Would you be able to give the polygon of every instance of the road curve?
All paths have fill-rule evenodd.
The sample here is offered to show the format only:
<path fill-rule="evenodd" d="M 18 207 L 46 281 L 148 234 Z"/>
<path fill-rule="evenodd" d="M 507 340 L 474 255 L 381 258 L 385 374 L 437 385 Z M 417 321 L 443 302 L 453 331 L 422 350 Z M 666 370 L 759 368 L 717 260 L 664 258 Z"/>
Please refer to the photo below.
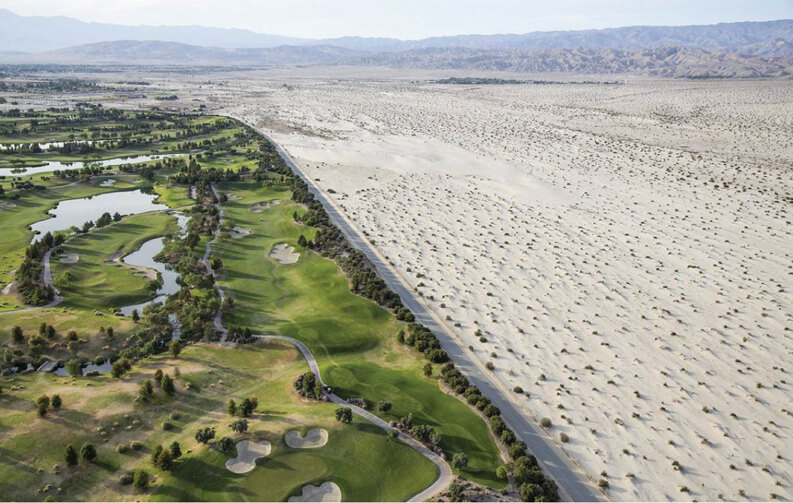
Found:
<path fill-rule="evenodd" d="M 525 406 L 517 401 L 514 394 L 488 370 L 446 323 L 431 310 L 414 292 L 405 279 L 388 262 L 336 205 L 329 196 L 301 171 L 286 151 L 266 133 L 255 127 L 251 126 L 274 145 L 278 153 L 289 167 L 306 182 L 311 192 L 320 200 L 333 223 L 339 227 L 352 246 L 363 252 L 372 263 L 386 283 L 400 296 L 403 302 L 416 316 L 416 321 L 425 325 L 437 336 L 443 348 L 463 373 L 500 409 L 502 417 L 518 438 L 526 443 L 529 451 L 536 457 L 543 468 L 558 484 L 561 498 L 567 501 L 601 501 L 607 499 L 580 466 L 575 463 L 538 423 Z"/>
<path fill-rule="evenodd" d="M 437 454 L 413 438 L 396 429 L 399 433 L 399 439 L 435 464 L 439 471 L 439 475 L 434 483 L 408 500 L 412 502 L 425 501 L 446 490 L 454 478 L 453 474 L 447 462 Z M 275 340 L 287 342 L 295 346 L 302 354 L 319 383 L 324 386 L 316 360 L 308 348 L 300 341 L 291 337 L 278 335 L 253 335 L 260 340 L 271 341 Z M 350 408 L 352 412 L 386 431 L 394 429 L 387 422 L 375 415 L 359 407 L 349 403 L 332 392 L 325 392 L 331 402 Z"/>
<path fill-rule="evenodd" d="M 48 304 L 40 306 L 32 306 L 24 308 L 0 312 L 0 316 L 9 314 L 34 311 L 54 307 L 60 304 L 63 300 L 63 298 L 58 290 L 53 285 L 50 262 L 51 254 L 54 248 L 52 248 L 46 252 L 42 262 L 43 266 L 41 276 L 41 280 L 44 284 L 53 288 L 54 294 L 53 300 Z"/>

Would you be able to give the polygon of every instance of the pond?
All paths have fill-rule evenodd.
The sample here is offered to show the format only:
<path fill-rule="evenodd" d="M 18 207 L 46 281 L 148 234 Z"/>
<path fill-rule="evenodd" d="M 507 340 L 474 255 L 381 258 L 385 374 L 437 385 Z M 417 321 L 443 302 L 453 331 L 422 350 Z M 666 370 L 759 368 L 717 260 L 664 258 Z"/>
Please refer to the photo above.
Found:
<path fill-rule="evenodd" d="M 41 173 L 52 172 L 58 170 L 62 171 L 77 170 L 81 169 L 86 166 L 99 167 L 109 167 L 127 164 L 132 164 L 145 162 L 168 158 L 183 157 L 191 154 L 185 153 L 176 153 L 174 154 L 148 155 L 144 155 L 104 160 L 88 161 L 63 162 L 55 161 L 46 161 L 42 166 L 22 168 L 0 168 L 0 176 L 21 177 Z"/>
<path fill-rule="evenodd" d="M 90 145 L 96 143 L 101 143 L 109 140 L 71 140 L 69 141 L 41 142 L 38 143 L 39 148 L 44 151 L 56 148 L 61 148 L 67 144 L 85 144 Z M 35 144 L 37 142 L 30 142 L 24 143 L 14 143 L 0 144 L 0 151 L 12 151 Z"/>
<path fill-rule="evenodd" d="M 112 365 L 109 360 L 105 360 L 102 364 L 89 363 L 82 367 L 82 375 L 104 374 L 110 372 Z M 53 373 L 58 376 L 63 377 L 69 377 L 70 375 L 65 367 L 61 366 L 54 370 Z"/>
<path fill-rule="evenodd" d="M 119 311 L 126 316 L 130 316 L 133 310 L 137 310 L 140 314 L 143 308 L 148 305 L 154 303 L 164 303 L 168 296 L 178 292 L 180 288 L 178 282 L 179 274 L 163 263 L 155 261 L 154 257 L 161 252 L 164 246 L 164 238 L 160 237 L 145 242 L 140 249 L 124 257 L 122 261 L 127 264 L 155 270 L 159 273 L 162 279 L 162 285 L 157 291 L 155 298 L 146 302 L 130 306 L 123 307 Z"/>
<path fill-rule="evenodd" d="M 153 211 L 160 211 L 169 209 L 166 205 L 153 202 L 159 196 L 155 193 L 148 194 L 140 190 L 112 192 L 79 199 L 61 201 L 56 207 L 47 212 L 55 217 L 39 221 L 31 225 L 31 229 L 36 233 L 31 242 L 36 242 L 41 236 L 49 232 L 68 230 L 73 226 L 81 227 L 86 221 L 96 221 L 105 211 L 113 214 L 117 212 L 123 216 Z"/>
<path fill-rule="evenodd" d="M 139 314 L 148 305 L 156 303 L 164 303 L 170 295 L 177 293 L 181 287 L 178 282 L 179 274 L 171 269 L 169 265 L 159 262 L 154 259 L 164 248 L 164 238 L 160 237 L 145 242 L 140 249 L 122 258 L 123 263 L 155 270 L 161 275 L 162 285 L 157 291 L 154 298 L 142 303 L 121 308 L 119 312 L 126 316 L 131 316 L 133 310 L 137 310 Z M 183 235 L 190 216 L 178 211 L 173 211 L 169 213 L 177 218 L 177 222 Z M 175 316 L 169 315 L 174 317 L 171 322 L 175 329 L 175 335 L 178 339 L 178 327 L 174 324 Z"/>

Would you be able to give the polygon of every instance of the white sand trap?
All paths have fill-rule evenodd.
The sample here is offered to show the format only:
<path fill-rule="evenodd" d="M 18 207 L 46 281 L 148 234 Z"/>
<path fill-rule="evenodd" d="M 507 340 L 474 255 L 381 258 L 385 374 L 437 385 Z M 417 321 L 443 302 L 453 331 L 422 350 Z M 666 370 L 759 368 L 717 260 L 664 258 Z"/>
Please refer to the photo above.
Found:
<path fill-rule="evenodd" d="M 297 430 L 292 430 L 286 433 L 285 437 L 285 441 L 288 447 L 305 449 L 310 448 L 318 448 L 327 444 L 328 438 L 328 433 L 326 429 L 316 428 L 308 431 L 305 437 L 302 437 Z"/>
<path fill-rule="evenodd" d="M 250 207 L 250 211 L 254 213 L 260 213 L 266 209 L 272 206 L 278 205 L 281 202 L 278 200 L 274 200 L 270 201 L 267 201 L 254 204 Z"/>
<path fill-rule="evenodd" d="M 63 263 L 74 264 L 78 262 L 79 262 L 79 254 L 76 254 L 71 253 L 67 254 L 63 254 L 59 259 L 59 262 Z"/>
<path fill-rule="evenodd" d="M 12 282 L 8 284 L 4 287 L 0 293 L 3 295 L 10 295 L 12 292 L 15 286 L 16 281 L 12 281 Z"/>
<path fill-rule="evenodd" d="M 242 199 L 242 197 L 236 194 L 227 194 L 227 196 L 228 200 L 233 201 Z"/>
<path fill-rule="evenodd" d="M 271 444 L 267 441 L 258 442 L 258 443 L 247 440 L 244 440 L 237 443 L 236 447 L 237 451 L 237 457 L 226 461 L 225 465 L 228 470 L 234 473 L 240 474 L 249 472 L 255 468 L 257 459 L 265 457 L 269 455 L 271 451 Z"/>
<path fill-rule="evenodd" d="M 301 495 L 291 497 L 287 500 L 290 502 L 340 502 L 342 497 L 340 488 L 334 482 L 324 482 L 319 486 L 307 485 L 303 486 Z"/>
<path fill-rule="evenodd" d="M 104 181 L 99 184 L 100 187 L 112 187 L 116 182 L 116 180 L 114 179 L 109 179 Z"/>
<path fill-rule="evenodd" d="M 295 252 L 293 247 L 284 243 L 280 243 L 275 245 L 269 255 L 272 258 L 276 259 L 281 264 L 292 264 L 297 262 L 300 254 Z"/>
<path fill-rule="evenodd" d="M 7 209 L 11 209 L 16 207 L 16 204 L 12 203 L 4 202 L 0 202 L 0 211 L 6 210 Z"/>
<path fill-rule="evenodd" d="M 237 239 L 241 238 L 248 235 L 252 233 L 252 229 L 246 227 L 236 226 L 229 233 L 232 238 Z"/>

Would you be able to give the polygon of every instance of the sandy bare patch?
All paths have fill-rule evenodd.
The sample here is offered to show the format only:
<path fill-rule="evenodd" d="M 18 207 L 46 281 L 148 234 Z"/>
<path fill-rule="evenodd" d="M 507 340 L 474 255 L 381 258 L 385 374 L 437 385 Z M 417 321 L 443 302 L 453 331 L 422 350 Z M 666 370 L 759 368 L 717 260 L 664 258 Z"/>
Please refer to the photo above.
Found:
<path fill-rule="evenodd" d="M 252 229 L 246 227 L 236 226 L 228 233 L 234 239 L 239 239 L 252 233 Z"/>
<path fill-rule="evenodd" d="M 325 482 L 318 486 L 308 485 L 303 486 L 301 495 L 291 497 L 287 500 L 290 502 L 340 502 L 342 497 L 341 491 L 338 485 L 332 482 Z"/>
<path fill-rule="evenodd" d="M 123 256 L 122 252 L 118 252 L 111 254 L 108 258 L 108 263 L 120 266 L 129 269 L 133 270 L 145 276 L 148 280 L 153 281 L 157 279 L 157 271 L 152 269 L 127 263 L 123 261 Z"/>
<path fill-rule="evenodd" d="M 65 253 L 59 258 L 59 262 L 63 263 L 72 264 L 79 262 L 79 254 L 71 253 Z"/>
<path fill-rule="evenodd" d="M 276 205 L 280 204 L 280 200 L 273 200 L 271 201 L 266 201 L 258 203 L 251 205 L 250 211 L 254 213 L 260 213 L 266 209 Z"/>
<path fill-rule="evenodd" d="M 269 455 L 271 451 L 271 445 L 269 441 L 255 442 L 244 440 L 237 443 L 237 457 L 226 461 L 225 465 L 228 470 L 234 473 L 240 474 L 249 472 L 255 468 L 257 459 L 265 457 Z"/>
<path fill-rule="evenodd" d="M 299 253 L 294 252 L 294 247 L 283 243 L 280 243 L 275 245 L 269 255 L 270 257 L 275 259 L 281 264 L 292 264 L 297 262 L 299 258 Z"/>
<path fill-rule="evenodd" d="M 327 444 L 328 438 L 328 434 L 327 430 L 320 428 L 315 428 L 308 431 L 305 437 L 302 437 L 300 433 L 296 430 L 291 430 L 285 434 L 285 442 L 289 447 L 302 449 L 315 448 L 321 447 Z"/>
<path fill-rule="evenodd" d="M 4 287 L 0 293 L 2 293 L 2 295 L 10 295 L 15 292 L 15 287 L 16 283 L 17 282 L 13 281 L 12 282 L 8 284 Z"/>

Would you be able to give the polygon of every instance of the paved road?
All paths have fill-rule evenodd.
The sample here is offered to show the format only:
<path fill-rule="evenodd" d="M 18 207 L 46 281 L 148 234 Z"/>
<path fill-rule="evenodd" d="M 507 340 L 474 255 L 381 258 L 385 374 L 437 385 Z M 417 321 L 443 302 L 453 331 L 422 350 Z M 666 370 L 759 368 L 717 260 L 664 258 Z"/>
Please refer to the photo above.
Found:
<path fill-rule="evenodd" d="M 446 490 L 454 477 L 448 463 L 441 457 L 413 438 L 399 431 L 399 437 L 401 441 L 414 449 L 434 463 L 438 469 L 439 475 L 435 482 L 429 487 L 412 497 L 407 501 L 425 501 Z M 318 382 L 324 386 L 316 360 L 308 348 L 300 341 L 291 337 L 276 335 L 255 335 L 254 337 L 261 340 L 275 340 L 288 342 L 297 347 L 309 365 L 310 370 L 314 373 Z M 332 402 L 350 408 L 352 412 L 374 424 L 384 430 L 388 431 L 394 429 L 386 422 L 377 416 L 359 407 L 345 401 L 334 393 L 326 393 Z"/>
<path fill-rule="evenodd" d="M 453 330 L 428 307 L 414 292 L 407 282 L 370 243 L 357 228 L 336 206 L 331 199 L 302 172 L 287 153 L 267 134 L 256 129 L 274 144 L 279 154 L 293 171 L 306 181 L 311 191 L 322 203 L 334 224 L 338 226 L 353 246 L 366 255 L 389 286 L 401 297 L 403 302 L 416 316 L 416 320 L 431 329 L 440 341 L 443 348 L 455 362 L 456 366 L 500 409 L 503 418 L 519 439 L 525 442 L 545 470 L 558 483 L 562 499 L 570 501 L 597 501 L 607 499 L 586 474 L 554 441 L 532 416 L 525 405 L 518 402 L 515 394 L 495 377 L 455 334 Z"/>

